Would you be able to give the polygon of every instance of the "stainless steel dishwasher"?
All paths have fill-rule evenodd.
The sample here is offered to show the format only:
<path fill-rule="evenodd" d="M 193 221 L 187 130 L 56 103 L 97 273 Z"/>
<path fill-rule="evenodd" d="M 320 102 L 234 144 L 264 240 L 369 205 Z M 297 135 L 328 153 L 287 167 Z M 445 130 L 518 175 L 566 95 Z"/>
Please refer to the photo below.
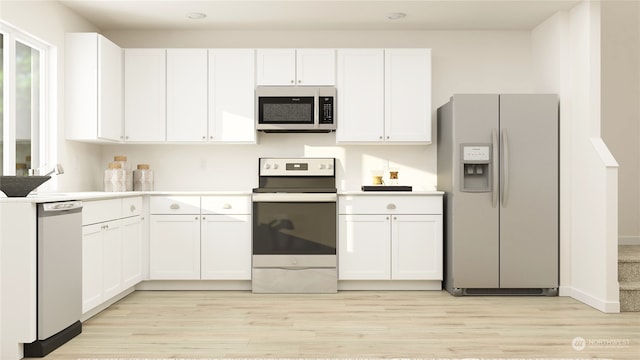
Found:
<path fill-rule="evenodd" d="M 38 220 L 37 232 L 37 341 L 24 345 L 24 356 L 29 357 L 43 357 L 82 332 L 82 326 L 80 320 L 82 313 L 82 201 L 68 201 L 38 204 L 37 209 Z"/>

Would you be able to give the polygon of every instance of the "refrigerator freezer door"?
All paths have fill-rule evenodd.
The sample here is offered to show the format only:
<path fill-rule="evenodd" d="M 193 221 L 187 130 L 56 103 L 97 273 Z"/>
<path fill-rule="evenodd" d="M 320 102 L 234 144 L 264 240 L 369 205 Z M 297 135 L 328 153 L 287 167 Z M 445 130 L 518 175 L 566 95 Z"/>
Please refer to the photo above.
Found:
<path fill-rule="evenodd" d="M 463 168 L 460 144 L 467 143 L 477 143 L 492 144 L 492 133 L 498 129 L 498 95 L 483 94 L 481 95 L 454 95 L 452 103 L 451 131 L 450 140 L 452 144 L 451 168 L 454 173 L 452 188 L 447 190 L 447 229 L 450 233 L 447 238 L 448 257 L 455 257 L 448 261 L 448 286 L 452 283 L 455 288 L 497 288 L 499 284 L 499 265 L 498 206 L 493 206 L 493 192 L 464 192 L 461 185 Z M 497 163 L 494 156 L 488 170 L 492 172 Z"/>
<path fill-rule="evenodd" d="M 558 100 L 556 95 L 500 95 L 501 160 L 500 183 L 501 192 L 500 213 L 500 288 L 554 288 L 558 286 L 558 156 Z"/>

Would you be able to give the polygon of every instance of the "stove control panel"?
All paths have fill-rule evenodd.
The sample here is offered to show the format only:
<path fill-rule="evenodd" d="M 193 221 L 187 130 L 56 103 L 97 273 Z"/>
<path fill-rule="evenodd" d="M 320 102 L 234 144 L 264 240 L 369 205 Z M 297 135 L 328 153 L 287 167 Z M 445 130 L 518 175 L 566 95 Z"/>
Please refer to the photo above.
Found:
<path fill-rule="evenodd" d="M 335 176 L 335 158 L 259 158 L 259 176 Z"/>

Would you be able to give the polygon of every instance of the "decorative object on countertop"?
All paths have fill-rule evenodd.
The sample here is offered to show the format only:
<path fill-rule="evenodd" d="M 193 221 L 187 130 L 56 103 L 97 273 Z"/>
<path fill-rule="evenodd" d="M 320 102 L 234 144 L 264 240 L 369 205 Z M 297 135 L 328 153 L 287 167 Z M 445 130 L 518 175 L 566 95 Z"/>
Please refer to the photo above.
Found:
<path fill-rule="evenodd" d="M 118 155 L 114 156 L 114 162 L 119 163 L 121 164 L 121 168 L 124 170 L 125 174 L 125 190 L 123 191 L 133 191 L 133 174 L 130 166 L 127 161 L 127 156 L 123 155 Z"/>
<path fill-rule="evenodd" d="M 361 188 L 362 191 L 412 191 L 412 186 L 400 185 L 389 185 L 385 186 L 373 185 L 363 185 Z"/>
<path fill-rule="evenodd" d="M 133 171 L 133 187 L 134 191 L 153 191 L 154 185 L 154 179 L 153 172 L 150 168 L 148 164 L 138 164 L 137 169 Z"/>
<path fill-rule="evenodd" d="M 399 169 L 397 168 L 389 168 L 389 185 L 398 185 L 398 175 Z"/>
<path fill-rule="evenodd" d="M 375 185 L 384 185 L 383 174 L 384 176 L 384 171 L 382 170 L 373 170 L 371 171 L 372 179 L 372 184 Z"/>
<path fill-rule="evenodd" d="M 126 191 L 126 173 L 124 169 L 122 169 L 122 164 L 119 162 L 112 162 L 108 164 L 108 169 L 105 170 L 104 177 L 104 192 L 122 192 Z"/>
<path fill-rule="evenodd" d="M 28 175 L 27 164 L 25 163 L 16 163 L 16 176 L 24 176 Z"/>
<path fill-rule="evenodd" d="M 48 176 L 0 176 L 0 190 L 8 197 L 25 197 L 32 191 L 52 177 L 47 175 Z"/>

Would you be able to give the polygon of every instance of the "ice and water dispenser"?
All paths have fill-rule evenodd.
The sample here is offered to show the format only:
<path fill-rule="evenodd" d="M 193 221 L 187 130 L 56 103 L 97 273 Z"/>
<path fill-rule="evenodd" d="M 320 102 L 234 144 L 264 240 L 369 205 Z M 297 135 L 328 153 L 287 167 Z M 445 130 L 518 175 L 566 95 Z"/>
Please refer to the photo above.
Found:
<path fill-rule="evenodd" d="M 462 179 L 461 184 L 461 191 L 466 192 L 487 192 L 491 191 L 491 144 L 461 144 L 461 163 L 462 167 L 461 172 Z"/>

